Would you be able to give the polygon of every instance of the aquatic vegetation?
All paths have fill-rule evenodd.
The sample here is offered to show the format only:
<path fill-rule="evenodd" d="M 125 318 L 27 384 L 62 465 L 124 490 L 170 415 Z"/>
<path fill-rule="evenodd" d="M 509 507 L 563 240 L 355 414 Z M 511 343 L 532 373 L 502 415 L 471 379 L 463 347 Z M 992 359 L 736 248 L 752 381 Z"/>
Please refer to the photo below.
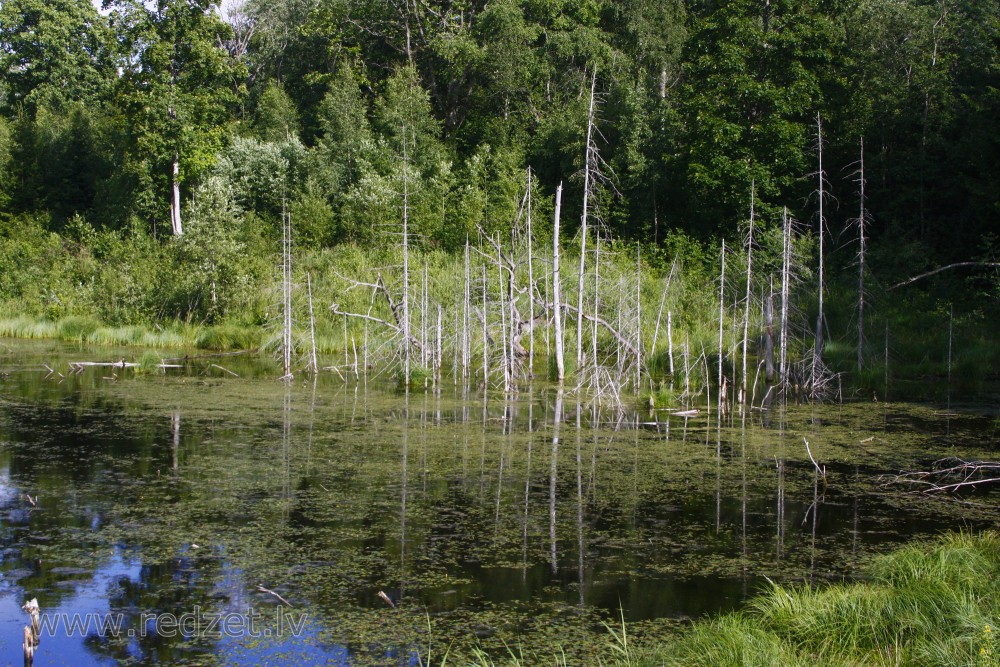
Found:
<path fill-rule="evenodd" d="M 191 355 L 183 368 L 141 375 L 90 368 L 78 374 L 47 377 L 41 362 L 65 371 L 65 361 L 107 360 L 110 350 L 47 342 L 23 342 L 0 349 L 5 376 L 0 377 L 0 474 L 7 469 L 13 496 L 0 496 L 0 543 L 4 580 L 37 597 L 44 608 L 77 610 L 84 603 L 121 613 L 134 624 L 143 610 L 230 609 L 251 604 L 271 611 L 282 603 L 257 589 L 260 584 L 309 614 L 309 635 L 303 643 L 241 637 L 229 643 L 149 639 L 137 649 L 124 641 L 88 644 L 87 655 L 126 661 L 131 651 L 163 660 L 256 663 L 267 650 L 287 661 L 308 664 L 327 661 L 372 665 L 443 661 L 450 665 L 655 664 L 656 649 L 694 621 L 742 607 L 772 579 L 795 597 L 800 583 L 872 577 L 861 569 L 876 554 L 960 523 L 977 528 L 994 525 L 995 513 L 878 489 L 877 475 L 923 462 L 934 448 L 980 459 L 996 444 L 993 412 L 961 412 L 944 419 L 930 407 L 860 403 L 830 406 L 788 406 L 718 425 L 714 418 L 656 415 L 645 424 L 564 392 L 557 422 L 556 391 L 540 388 L 515 398 L 454 387 L 400 393 L 391 378 L 368 385 L 328 373 L 276 384 L 274 364 L 256 355 Z M 829 598 L 826 615 L 787 632 L 843 632 L 860 647 L 882 646 L 896 637 L 876 611 L 882 603 L 904 604 L 886 582 L 860 603 Z M 761 665 L 799 649 L 790 638 L 753 633 L 749 647 L 719 648 L 720 656 L 758 654 Z M 976 559 L 971 554 L 940 560 L 952 587 L 964 585 L 959 565 L 969 560 L 981 576 L 993 561 Z M 996 619 L 972 617 L 964 639 L 968 651 L 984 646 L 982 626 Z M 854 608 L 878 621 L 874 630 L 837 621 L 837 613 Z M 801 437 L 827 470 L 828 485 L 819 488 Z M 946 605 L 926 613 L 925 627 L 943 623 L 959 612 Z M 39 498 L 40 509 L 30 511 L 19 498 L 21 490 Z M 148 368 L 170 353 L 149 352 L 139 359 Z M 929 562 L 917 558 L 909 570 L 922 578 Z M 384 591 L 397 608 L 377 597 Z"/>

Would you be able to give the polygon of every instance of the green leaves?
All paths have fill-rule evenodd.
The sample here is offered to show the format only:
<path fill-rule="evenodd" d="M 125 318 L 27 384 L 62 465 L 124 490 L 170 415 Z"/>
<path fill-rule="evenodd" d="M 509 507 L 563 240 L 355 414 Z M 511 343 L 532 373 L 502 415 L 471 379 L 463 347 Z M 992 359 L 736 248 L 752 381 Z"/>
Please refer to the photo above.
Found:
<path fill-rule="evenodd" d="M 713 9 L 696 18 L 685 50 L 678 141 L 674 150 L 682 154 L 683 178 L 691 188 L 688 201 L 689 213 L 703 220 L 730 224 L 747 216 L 751 181 L 755 181 L 763 204 L 775 206 L 800 199 L 799 180 L 808 172 L 812 147 L 810 128 L 818 111 L 826 107 L 821 82 L 836 41 L 829 19 L 807 8 L 780 2 L 774 3 L 766 15 L 756 3 L 734 2 Z"/>
<path fill-rule="evenodd" d="M 40 103 L 59 108 L 73 101 L 94 103 L 104 98 L 109 90 L 113 74 L 109 53 L 111 35 L 106 20 L 98 14 L 89 0 L 5 0 L 0 6 L 0 71 L 4 72 L 6 95 L 1 107 L 9 114 L 20 108 L 33 115 Z"/>
<path fill-rule="evenodd" d="M 165 210 L 170 179 L 170 163 L 179 156 L 181 182 L 195 178 L 212 166 L 226 138 L 226 126 L 231 118 L 233 107 L 240 97 L 240 85 L 246 73 L 220 45 L 231 30 L 215 13 L 214 5 L 206 0 L 161 0 L 150 6 L 128 0 L 115 0 L 112 4 L 112 20 L 122 38 L 119 59 L 122 74 L 118 82 L 119 101 L 128 121 L 130 140 L 128 153 L 140 170 L 147 171 L 155 189 L 155 209 L 144 212 L 152 218 L 158 210 Z"/>

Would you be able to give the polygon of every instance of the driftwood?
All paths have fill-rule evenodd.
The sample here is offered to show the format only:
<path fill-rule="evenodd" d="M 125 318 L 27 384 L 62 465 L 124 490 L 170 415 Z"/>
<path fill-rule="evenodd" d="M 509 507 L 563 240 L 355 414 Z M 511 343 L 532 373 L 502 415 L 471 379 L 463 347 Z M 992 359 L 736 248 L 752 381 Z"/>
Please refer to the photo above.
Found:
<path fill-rule="evenodd" d="M 123 358 L 119 361 L 115 362 L 71 362 L 68 364 L 71 373 L 79 374 L 88 368 L 95 368 L 99 367 L 104 368 L 134 368 L 140 365 L 132 362 L 126 362 Z"/>
<path fill-rule="evenodd" d="M 244 355 L 258 352 L 256 348 L 255 349 L 213 353 L 193 355 L 186 355 L 182 357 L 170 358 L 164 358 L 163 362 L 171 362 L 182 361 L 187 362 L 202 359 L 225 357 Z"/>
<path fill-rule="evenodd" d="M 71 374 L 79 374 L 88 368 L 116 368 L 120 369 L 131 368 L 138 368 L 140 364 L 132 362 L 126 362 L 123 358 L 119 361 L 115 362 L 87 362 L 83 361 L 77 362 L 71 362 L 68 364 Z M 161 363 L 155 365 L 156 368 L 165 369 L 173 369 L 184 368 L 183 364 L 175 364 Z"/>
<path fill-rule="evenodd" d="M 904 472 L 897 475 L 886 475 L 881 477 L 881 487 L 886 488 L 900 486 L 909 487 L 913 492 L 930 495 L 943 494 L 951 494 L 961 491 L 974 491 L 980 487 L 1000 483 L 1000 463 L 983 461 L 965 461 L 961 459 L 948 457 L 934 462 L 932 470 Z"/>

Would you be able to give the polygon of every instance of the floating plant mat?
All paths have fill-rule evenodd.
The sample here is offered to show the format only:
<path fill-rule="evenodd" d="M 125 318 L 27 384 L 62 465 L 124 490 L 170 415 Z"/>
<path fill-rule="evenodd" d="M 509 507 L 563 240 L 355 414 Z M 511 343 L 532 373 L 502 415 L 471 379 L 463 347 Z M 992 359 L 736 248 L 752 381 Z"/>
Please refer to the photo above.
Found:
<path fill-rule="evenodd" d="M 463 395 L 449 384 L 442 392 L 401 393 L 387 386 L 345 384 L 334 375 L 282 384 L 243 361 L 240 378 L 191 372 L 105 378 L 98 367 L 59 381 L 42 373 L 12 372 L 0 382 L 0 662 L 18 660 L 23 600 L 36 596 L 44 613 L 120 612 L 126 629 L 140 630 L 144 613 L 244 613 L 252 607 L 271 636 L 167 637 L 154 632 L 45 638 L 36 657 L 76 664 L 118 662 L 208 664 L 398 664 L 445 653 L 457 664 L 479 646 L 501 659 L 510 649 L 537 663 L 565 653 L 570 664 L 592 663 L 612 639 L 604 625 L 624 617 L 635 641 L 654 640 L 695 618 L 737 607 L 770 580 L 817 582 L 851 577 L 861 562 L 902 542 L 947 530 L 995 526 L 993 511 L 881 489 L 877 478 L 947 456 L 996 459 L 997 422 L 995 414 L 894 404 L 794 405 L 720 427 L 703 412 L 693 418 L 621 414 L 542 386 L 507 401 L 500 393 Z M 296 638 L 281 633 L 279 610 L 306 615 Z M 825 484 L 806 454 L 803 437 L 826 472 Z M 34 352 L 29 349 L 17 363 L 30 367 Z M 49 364 L 58 350 L 43 349 Z"/>

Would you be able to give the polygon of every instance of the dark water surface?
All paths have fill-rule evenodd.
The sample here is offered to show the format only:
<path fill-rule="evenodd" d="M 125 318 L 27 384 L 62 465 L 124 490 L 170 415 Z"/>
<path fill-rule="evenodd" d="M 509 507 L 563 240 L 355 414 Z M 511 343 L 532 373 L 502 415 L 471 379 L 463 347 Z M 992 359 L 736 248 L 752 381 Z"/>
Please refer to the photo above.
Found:
<path fill-rule="evenodd" d="M 186 369 L 139 376 L 131 369 L 92 368 L 70 376 L 68 361 L 113 358 L 109 351 L 0 341 L 0 622 L 0 664 L 21 664 L 22 602 L 36 597 L 48 623 L 34 664 L 417 664 L 450 648 L 450 664 L 480 648 L 502 658 L 509 647 L 532 661 L 551 663 L 554 652 L 565 652 L 569 664 L 586 664 L 609 640 L 603 624 L 624 617 L 636 639 L 649 641 L 703 615 L 734 609 L 769 580 L 816 583 L 853 577 L 864 561 L 905 541 L 950 530 L 995 527 L 995 515 L 974 505 L 930 500 L 880 488 L 878 475 L 923 467 L 940 457 L 995 458 L 1000 425 L 995 406 L 940 410 L 927 406 L 865 403 L 794 407 L 749 415 L 719 427 L 712 414 L 687 419 L 600 409 L 581 397 L 542 386 L 513 398 L 445 389 L 405 395 L 382 383 L 345 383 L 335 375 L 281 385 L 267 362 L 236 358 L 196 360 Z M 818 480 L 802 439 L 829 473 L 826 484 Z M 43 363 L 64 374 L 48 376 Z"/>

